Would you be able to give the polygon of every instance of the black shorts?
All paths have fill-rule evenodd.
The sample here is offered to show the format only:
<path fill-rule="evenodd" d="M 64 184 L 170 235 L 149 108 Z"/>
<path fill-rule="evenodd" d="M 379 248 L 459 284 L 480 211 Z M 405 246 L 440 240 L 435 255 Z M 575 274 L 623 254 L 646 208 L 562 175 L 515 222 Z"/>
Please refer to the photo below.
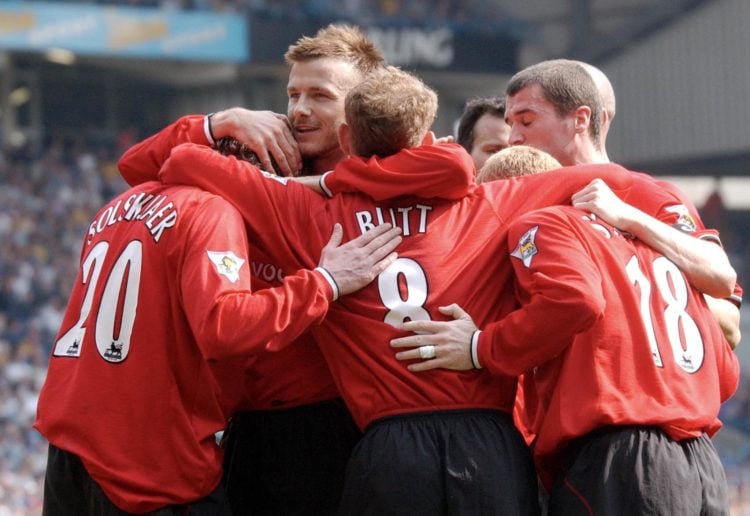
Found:
<path fill-rule="evenodd" d="M 48 455 L 44 489 L 43 516 L 126 516 L 131 514 L 120 509 L 112 503 L 101 488 L 90 476 L 77 456 L 50 444 Z M 216 490 L 208 496 L 189 504 L 173 505 L 148 513 L 149 516 L 231 516 L 229 505 L 222 486 L 220 483 Z"/>
<path fill-rule="evenodd" d="M 342 401 L 338 399 L 310 405 L 280 410 L 241 412 L 233 416 L 223 440 L 225 450 L 224 469 L 224 482 L 233 512 L 238 515 L 317 515 L 335 514 L 339 503 L 346 466 L 352 450 L 362 435 Z"/>
<path fill-rule="evenodd" d="M 342 516 L 433 515 L 538 515 L 536 476 L 528 449 L 509 415 L 498 411 L 484 410 L 456 410 L 404 415 L 382 419 L 370 425 L 355 450 L 349 465 L 340 512 Z"/>
<path fill-rule="evenodd" d="M 700 515 L 729 515 L 728 491 L 723 467 L 710 439 L 706 436 L 675 442 L 657 427 L 624 427 L 609 427 L 577 440 L 566 453 L 564 470 L 556 479 L 549 496 L 549 515 L 556 515 Z"/>

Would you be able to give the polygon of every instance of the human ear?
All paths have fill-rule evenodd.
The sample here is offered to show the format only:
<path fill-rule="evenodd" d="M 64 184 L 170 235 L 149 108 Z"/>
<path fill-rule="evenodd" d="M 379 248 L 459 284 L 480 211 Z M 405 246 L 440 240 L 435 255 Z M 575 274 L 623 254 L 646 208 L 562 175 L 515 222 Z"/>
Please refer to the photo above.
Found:
<path fill-rule="evenodd" d="M 341 148 L 345 155 L 350 156 L 351 154 L 351 145 L 349 133 L 349 126 L 344 122 L 339 125 L 337 133 L 339 144 Z"/>
<path fill-rule="evenodd" d="M 585 106 L 579 106 L 575 111 L 575 126 L 576 132 L 582 133 L 588 131 L 590 123 L 591 117 L 591 107 L 583 105 Z"/>

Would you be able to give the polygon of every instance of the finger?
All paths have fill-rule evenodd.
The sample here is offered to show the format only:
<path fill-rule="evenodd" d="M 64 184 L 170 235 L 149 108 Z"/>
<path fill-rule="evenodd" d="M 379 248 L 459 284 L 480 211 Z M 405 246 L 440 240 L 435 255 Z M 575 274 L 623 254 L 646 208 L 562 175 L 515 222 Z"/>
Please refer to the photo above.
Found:
<path fill-rule="evenodd" d="M 408 335 L 410 336 L 401 337 L 393 339 L 390 342 L 391 347 L 398 348 L 409 348 L 418 347 L 427 343 L 424 339 L 425 335 Z"/>
<path fill-rule="evenodd" d="M 419 348 L 399 352 L 394 355 L 396 359 L 400 361 L 417 360 L 423 360 L 419 353 Z"/>
<path fill-rule="evenodd" d="M 590 186 L 591 185 L 589 185 L 574 193 L 571 197 L 572 198 L 580 198 L 585 196 L 589 194 L 592 190 Z"/>
<path fill-rule="evenodd" d="M 389 242 L 399 237 L 402 231 L 400 227 L 394 227 L 371 239 L 363 248 L 368 254 L 373 254 L 380 248 Z"/>
<path fill-rule="evenodd" d="M 409 321 L 402 324 L 401 327 L 402 330 L 407 331 L 425 333 L 434 334 L 441 330 L 445 325 L 447 323 L 436 321 L 431 321 L 419 320 L 417 321 Z"/>
<path fill-rule="evenodd" d="M 398 231 L 392 230 L 374 241 L 372 241 L 378 245 L 374 249 L 370 250 L 370 248 L 373 243 L 369 244 L 365 249 L 374 261 L 380 260 L 394 251 L 400 244 L 403 240 Z"/>
<path fill-rule="evenodd" d="M 278 167 L 278 172 L 285 176 L 290 176 L 297 172 L 287 158 L 287 155 L 282 147 L 281 148 L 275 139 L 268 142 L 268 150 L 273 157 Z M 273 172 L 274 170 L 269 158 L 269 167 L 268 171 Z"/>
<path fill-rule="evenodd" d="M 384 223 L 366 231 L 366 232 L 354 239 L 348 242 L 347 244 L 356 247 L 366 247 L 371 241 L 380 236 L 390 231 L 392 226 L 388 223 Z"/>
<path fill-rule="evenodd" d="M 274 173 L 274 171 L 270 157 L 266 149 L 264 147 L 259 149 L 255 151 L 261 163 L 262 169 L 263 171 Z"/>
<path fill-rule="evenodd" d="M 298 143 L 294 137 L 292 124 L 286 115 L 277 113 L 273 113 L 276 118 L 282 121 L 284 125 L 278 139 L 286 156 L 288 162 L 293 171 L 292 175 L 295 177 L 301 168 L 302 161 Z"/>
<path fill-rule="evenodd" d="M 343 236 L 343 231 L 342 227 L 339 223 L 335 223 L 333 227 L 332 233 L 330 238 L 328 242 L 325 247 L 328 248 L 334 248 L 338 247 L 341 243 Z"/>
<path fill-rule="evenodd" d="M 288 126 L 284 125 L 283 129 L 276 139 L 276 142 L 280 152 L 283 153 L 283 158 L 287 165 L 289 166 L 291 175 L 296 175 L 301 167 L 301 159 L 298 142 L 294 138 Z"/>
<path fill-rule="evenodd" d="M 454 303 L 448 306 L 438 308 L 441 313 L 445 315 L 453 317 L 454 320 L 470 320 L 471 318 L 468 313 L 463 310 L 459 305 Z"/>
<path fill-rule="evenodd" d="M 579 195 L 571 197 L 571 202 L 583 203 L 584 202 L 595 202 L 597 198 L 596 193 L 592 192 L 584 192 Z"/>
<path fill-rule="evenodd" d="M 393 252 L 378 262 L 373 265 L 372 270 L 374 276 L 378 276 L 380 274 L 393 264 L 398 258 L 398 253 Z"/>
<path fill-rule="evenodd" d="M 444 365 L 442 360 L 436 358 L 436 359 L 423 360 L 409 364 L 407 367 L 410 371 L 415 372 L 421 372 L 430 370 L 440 368 Z"/>
<path fill-rule="evenodd" d="M 428 131 L 423 138 L 422 143 L 424 145 L 433 145 L 436 139 L 435 133 L 432 131 Z"/>

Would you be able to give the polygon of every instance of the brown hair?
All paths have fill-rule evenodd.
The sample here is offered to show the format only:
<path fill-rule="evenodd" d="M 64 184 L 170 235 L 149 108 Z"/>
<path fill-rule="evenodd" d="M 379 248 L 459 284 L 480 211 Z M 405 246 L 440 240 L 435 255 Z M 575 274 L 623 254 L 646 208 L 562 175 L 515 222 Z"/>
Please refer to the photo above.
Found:
<path fill-rule="evenodd" d="M 558 115 L 563 116 L 567 115 L 581 106 L 588 106 L 591 110 L 591 114 L 589 126 L 589 135 L 598 149 L 602 122 L 601 118 L 602 104 L 601 97 L 594 81 L 586 69 L 575 61 L 563 59 L 555 59 L 541 62 L 526 68 L 517 73 L 511 78 L 506 87 L 506 96 L 513 96 L 522 89 L 535 85 L 540 85 L 545 99 L 553 105 Z"/>
<path fill-rule="evenodd" d="M 504 98 L 498 97 L 475 97 L 468 100 L 459 121 L 457 132 L 457 143 L 462 146 L 470 153 L 474 144 L 475 135 L 474 130 L 476 124 L 483 115 L 488 114 L 504 120 L 505 106 L 505 102 Z"/>
<path fill-rule="evenodd" d="M 234 156 L 239 160 L 246 161 L 263 170 L 263 165 L 255 152 L 246 145 L 232 137 L 224 137 L 215 142 L 214 147 L 220 154 L 227 156 Z M 273 170 L 267 171 L 276 175 L 280 175 L 279 168 L 273 156 L 269 154 Z"/>
<path fill-rule="evenodd" d="M 519 145 L 509 147 L 495 153 L 489 157 L 477 174 L 476 183 L 482 183 L 512 177 L 517 177 L 545 172 L 562 166 L 556 159 L 546 152 L 530 146 Z"/>
<path fill-rule="evenodd" d="M 436 93 L 415 76 L 391 65 L 370 74 L 347 94 L 345 105 L 346 121 L 350 128 L 350 140 L 353 152 L 361 156 L 369 156 L 376 155 L 382 157 L 394 154 L 402 149 L 419 145 L 430 128 L 435 118 L 438 104 Z"/>
<path fill-rule="evenodd" d="M 291 65 L 297 62 L 301 62 L 319 58 L 338 58 L 349 62 L 364 75 L 384 65 L 385 61 L 382 53 L 372 41 L 356 26 L 331 24 L 320 29 L 314 37 L 304 36 L 297 40 L 296 44 L 290 45 L 284 56 L 286 63 Z"/>

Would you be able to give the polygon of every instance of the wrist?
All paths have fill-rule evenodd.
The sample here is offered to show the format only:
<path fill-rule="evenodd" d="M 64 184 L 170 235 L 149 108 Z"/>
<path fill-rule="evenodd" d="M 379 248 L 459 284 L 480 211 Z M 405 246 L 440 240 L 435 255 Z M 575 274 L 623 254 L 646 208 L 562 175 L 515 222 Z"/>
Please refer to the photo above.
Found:
<path fill-rule="evenodd" d="M 327 282 L 331 288 L 332 292 L 332 301 L 336 301 L 339 297 L 340 293 L 339 287 L 334 277 L 328 270 L 321 266 L 317 266 L 314 270 L 318 271 L 323 277 Z"/>
<path fill-rule="evenodd" d="M 229 110 L 223 110 L 211 113 L 206 117 L 208 122 L 207 128 L 210 132 L 210 136 L 216 141 L 227 136 L 233 136 L 234 132 L 232 126 L 234 120 Z"/>
<path fill-rule="evenodd" d="M 214 133 L 213 126 L 212 128 L 213 122 L 213 118 L 216 113 L 210 113 L 206 115 L 204 123 L 204 132 L 207 139 L 211 145 L 215 145 L 217 142 L 217 138 Z"/>
<path fill-rule="evenodd" d="M 474 369 L 482 369 L 482 366 L 479 360 L 478 353 L 478 347 L 479 335 L 481 334 L 481 330 L 475 330 L 472 334 L 471 338 L 470 353 L 471 362 Z"/>

